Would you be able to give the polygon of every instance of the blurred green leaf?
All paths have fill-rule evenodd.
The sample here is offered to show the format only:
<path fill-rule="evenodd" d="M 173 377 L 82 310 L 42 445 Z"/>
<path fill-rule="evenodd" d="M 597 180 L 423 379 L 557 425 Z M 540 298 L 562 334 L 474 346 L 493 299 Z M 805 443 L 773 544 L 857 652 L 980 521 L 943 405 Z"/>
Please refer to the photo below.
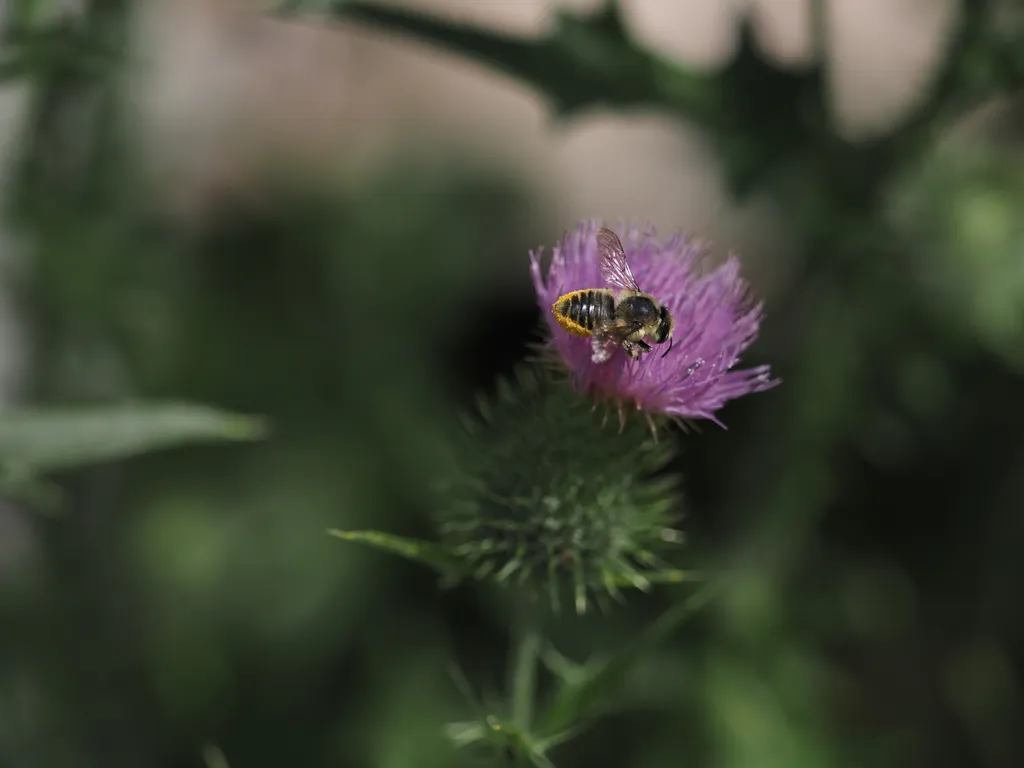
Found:
<path fill-rule="evenodd" d="M 828 109 L 823 51 L 811 65 L 798 69 L 779 66 L 760 51 L 751 14 L 741 16 L 738 51 L 728 66 L 716 73 L 698 73 L 654 54 L 631 40 L 615 1 L 607 2 L 601 11 L 587 15 L 558 11 L 554 30 L 545 37 L 525 39 L 362 0 L 339 0 L 310 3 L 297 0 L 279 5 L 279 13 L 316 10 L 402 32 L 476 60 L 528 84 L 549 97 L 557 114 L 565 116 L 599 105 L 618 107 L 662 106 L 703 128 L 717 147 L 732 191 L 739 199 L 751 192 L 773 171 L 800 158 L 817 157 L 824 184 L 856 202 L 869 198 L 892 171 L 910 161 L 915 151 L 928 143 L 938 119 L 952 116 L 995 95 L 1020 87 L 1024 68 L 1011 43 L 997 43 L 990 28 L 994 25 L 989 2 L 965 3 L 965 14 L 951 41 L 950 53 L 932 84 L 922 107 L 886 136 L 855 145 L 836 135 Z M 816 25 L 822 27 L 823 12 L 819 10 Z"/>
<path fill-rule="evenodd" d="M 673 569 L 661 569 L 663 570 L 647 571 L 642 572 L 642 578 L 648 585 L 679 584 L 689 582 L 702 581 L 707 578 L 706 574 L 695 570 Z M 613 577 L 613 584 L 618 587 L 636 587 L 636 577 L 629 578 L 622 574 L 618 574 Z"/>
<path fill-rule="evenodd" d="M 629 39 L 615 2 L 600 12 L 585 16 L 558 11 L 555 31 L 543 39 L 521 39 L 468 25 L 448 22 L 417 12 L 384 6 L 377 3 L 342 0 L 328 4 L 332 13 L 339 18 L 359 20 L 404 32 L 483 62 L 504 73 L 522 80 L 551 97 L 557 113 L 568 114 L 596 105 L 637 106 L 665 101 L 666 91 L 672 94 L 673 102 L 697 122 L 707 125 L 715 123 L 719 110 L 719 90 L 714 80 L 703 75 L 687 72 L 652 55 Z"/>
<path fill-rule="evenodd" d="M 550 98 L 554 111 L 563 118 L 592 107 L 607 106 L 620 108 L 660 106 L 703 128 L 716 144 L 734 194 L 741 196 L 751 191 L 769 171 L 821 144 L 827 128 L 823 69 L 817 64 L 799 70 L 781 69 L 764 56 L 756 43 L 752 18 L 740 18 L 740 45 L 731 63 L 719 72 L 706 73 L 693 71 L 644 49 L 630 38 L 616 2 L 608 2 L 600 12 L 585 15 L 559 11 L 554 31 L 540 39 L 522 39 L 371 2 L 345 0 L 329 4 L 334 15 L 396 30 L 474 59 L 527 83 Z"/>
<path fill-rule="evenodd" d="M 359 711 L 346 735 L 351 751 L 347 753 L 362 756 L 338 764 L 372 765 L 378 768 L 450 768 L 461 763 L 456 758 L 457 746 L 449 736 L 450 726 L 442 725 L 461 708 L 447 685 L 446 665 L 447 653 L 434 633 L 442 628 L 426 615 L 404 613 L 400 625 L 407 629 L 414 627 L 415 643 L 397 656 L 387 638 L 392 629 L 387 629 L 366 641 L 375 645 L 375 650 L 365 657 L 366 668 L 374 683 L 367 696 L 361 697 Z"/>
<path fill-rule="evenodd" d="M 452 723 L 445 727 L 449 739 L 455 746 L 460 748 L 475 745 L 483 745 L 512 759 L 518 759 L 538 768 L 556 768 L 545 753 L 547 749 L 560 743 L 552 740 L 536 741 L 525 731 L 490 714 L 482 721 L 468 721 Z"/>
<path fill-rule="evenodd" d="M 59 10 L 60 3 L 53 0 L 13 0 L 8 5 L 5 21 L 10 25 L 30 27 L 53 19 Z"/>
<path fill-rule="evenodd" d="M 203 761 L 207 768 L 230 768 L 230 765 L 222 750 L 216 745 L 210 744 L 203 747 L 202 752 Z"/>
<path fill-rule="evenodd" d="M 548 652 L 543 657 L 550 670 L 558 676 L 562 685 L 554 700 L 540 720 L 539 733 L 542 737 L 555 737 L 583 724 L 609 708 L 609 704 L 617 695 L 632 668 L 644 654 L 666 642 L 674 631 L 707 603 L 719 591 L 720 583 L 715 581 L 674 606 L 634 637 L 632 641 L 610 656 L 590 660 L 582 665 L 574 664 L 557 653 Z"/>
<path fill-rule="evenodd" d="M 40 473 L 126 457 L 137 454 L 184 444 L 219 441 L 246 441 L 258 439 L 264 435 L 264 424 L 256 419 L 203 406 L 180 403 L 160 404 L 59 406 L 51 408 L 25 408 L 0 415 L 0 466 L 13 477 L 27 478 Z"/>
<path fill-rule="evenodd" d="M 77 76 L 100 76 L 113 74 L 118 65 L 125 63 L 125 55 L 117 46 L 66 18 L 59 17 L 38 22 L 24 22 L 17 19 L 0 33 L 0 48 L 5 53 L 0 62 L 0 82 L 31 74 L 53 74 L 61 71 L 72 72 Z"/>
<path fill-rule="evenodd" d="M 29 71 L 30 67 L 23 57 L 16 54 L 7 56 L 0 60 L 0 83 L 2 83 L 22 77 Z"/>
<path fill-rule="evenodd" d="M 343 540 L 363 543 L 429 566 L 437 570 L 447 577 L 459 579 L 465 572 L 461 560 L 453 555 L 444 547 L 436 543 L 399 536 L 377 531 L 348 531 L 332 529 L 327 533 Z"/>
<path fill-rule="evenodd" d="M 1024 201 L 1024 153 L 1012 147 L 965 138 L 954 139 L 928 157 L 894 187 L 886 211 L 898 235 L 905 241 L 909 274 L 935 324 L 960 344 L 982 344 L 1018 370 L 1024 370 L 1024 225 L 1019 214 Z"/>
<path fill-rule="evenodd" d="M 819 154 L 824 147 L 833 150 L 830 139 L 825 74 L 820 62 L 799 68 L 783 68 L 764 55 L 759 44 L 753 18 L 746 15 L 739 20 L 739 39 L 735 56 L 713 79 L 713 86 L 720 95 L 721 129 L 711 133 L 709 138 L 716 147 L 731 190 L 739 198 L 753 190 L 769 172 L 798 157 Z M 671 104 L 677 104 L 675 94 L 667 93 L 664 98 Z"/>
<path fill-rule="evenodd" d="M 53 484 L 19 471 L 0 467 L 0 496 L 26 505 L 49 514 L 55 513 L 59 508 L 62 498 L 62 494 L 60 488 Z"/>
<path fill-rule="evenodd" d="M 484 722 L 474 721 L 462 721 L 447 724 L 445 728 L 446 735 L 454 746 L 461 748 L 480 743 L 487 738 L 488 729 Z"/>

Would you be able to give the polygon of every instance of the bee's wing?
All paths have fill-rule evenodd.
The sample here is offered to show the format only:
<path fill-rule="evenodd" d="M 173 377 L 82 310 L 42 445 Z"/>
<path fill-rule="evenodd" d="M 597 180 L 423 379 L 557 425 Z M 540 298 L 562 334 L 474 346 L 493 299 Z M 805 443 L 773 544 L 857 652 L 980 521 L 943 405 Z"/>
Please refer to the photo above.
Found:
<path fill-rule="evenodd" d="M 597 234 L 597 247 L 602 278 L 610 285 L 623 289 L 636 292 L 641 292 L 629 267 L 620 239 L 614 232 L 606 228 L 601 228 Z"/>
<path fill-rule="evenodd" d="M 595 364 L 605 363 L 634 329 L 633 323 L 618 321 L 612 324 L 594 332 L 591 336 L 592 360 Z"/>

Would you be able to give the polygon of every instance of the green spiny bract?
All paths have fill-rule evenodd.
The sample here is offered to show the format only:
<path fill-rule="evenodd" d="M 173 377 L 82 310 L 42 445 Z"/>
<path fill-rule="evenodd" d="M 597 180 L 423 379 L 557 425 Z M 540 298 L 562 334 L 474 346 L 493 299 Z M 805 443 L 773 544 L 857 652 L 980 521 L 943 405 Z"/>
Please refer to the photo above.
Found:
<path fill-rule="evenodd" d="M 496 396 L 479 402 L 479 417 L 466 422 L 467 437 L 457 461 L 461 473 L 446 484 L 445 513 L 440 532 L 448 549 L 464 561 L 466 570 L 477 578 L 520 584 L 548 594 L 555 610 L 559 608 L 561 592 L 569 587 L 578 612 L 585 612 L 590 593 L 603 606 L 606 593 L 618 598 L 620 587 L 648 588 L 647 573 L 665 568 L 659 554 L 682 539 L 670 526 L 678 507 L 675 477 L 657 477 L 673 455 L 670 442 L 656 442 L 644 421 L 630 418 L 622 429 L 566 384 L 533 369 L 522 369 L 512 383 L 501 381 Z"/>

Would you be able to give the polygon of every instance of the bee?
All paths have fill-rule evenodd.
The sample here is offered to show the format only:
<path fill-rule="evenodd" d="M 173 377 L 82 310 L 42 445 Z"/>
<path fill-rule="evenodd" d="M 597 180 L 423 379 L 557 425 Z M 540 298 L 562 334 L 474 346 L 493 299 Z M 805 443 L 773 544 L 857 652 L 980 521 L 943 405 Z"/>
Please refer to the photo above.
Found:
<path fill-rule="evenodd" d="M 597 245 L 602 277 L 612 288 L 590 288 L 573 291 L 560 296 L 552 306 L 552 312 L 559 325 L 572 335 L 591 338 L 592 361 L 597 364 L 607 362 L 616 348 L 621 347 L 631 358 L 636 359 L 653 348 L 644 340 L 648 338 L 659 344 L 670 341 L 663 357 L 671 350 L 674 320 L 667 307 L 652 296 L 641 291 L 628 265 L 623 247 L 617 235 L 609 229 L 601 228 L 597 234 Z"/>

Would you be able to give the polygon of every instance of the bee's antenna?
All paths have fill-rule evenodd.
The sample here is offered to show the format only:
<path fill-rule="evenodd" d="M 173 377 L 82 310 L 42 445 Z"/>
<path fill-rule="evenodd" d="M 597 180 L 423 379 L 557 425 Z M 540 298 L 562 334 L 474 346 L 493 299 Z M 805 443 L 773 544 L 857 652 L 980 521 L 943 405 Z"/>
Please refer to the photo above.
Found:
<path fill-rule="evenodd" d="M 674 340 L 671 336 L 669 340 L 670 342 L 669 346 L 665 353 L 660 357 L 663 358 L 671 351 Z"/>

